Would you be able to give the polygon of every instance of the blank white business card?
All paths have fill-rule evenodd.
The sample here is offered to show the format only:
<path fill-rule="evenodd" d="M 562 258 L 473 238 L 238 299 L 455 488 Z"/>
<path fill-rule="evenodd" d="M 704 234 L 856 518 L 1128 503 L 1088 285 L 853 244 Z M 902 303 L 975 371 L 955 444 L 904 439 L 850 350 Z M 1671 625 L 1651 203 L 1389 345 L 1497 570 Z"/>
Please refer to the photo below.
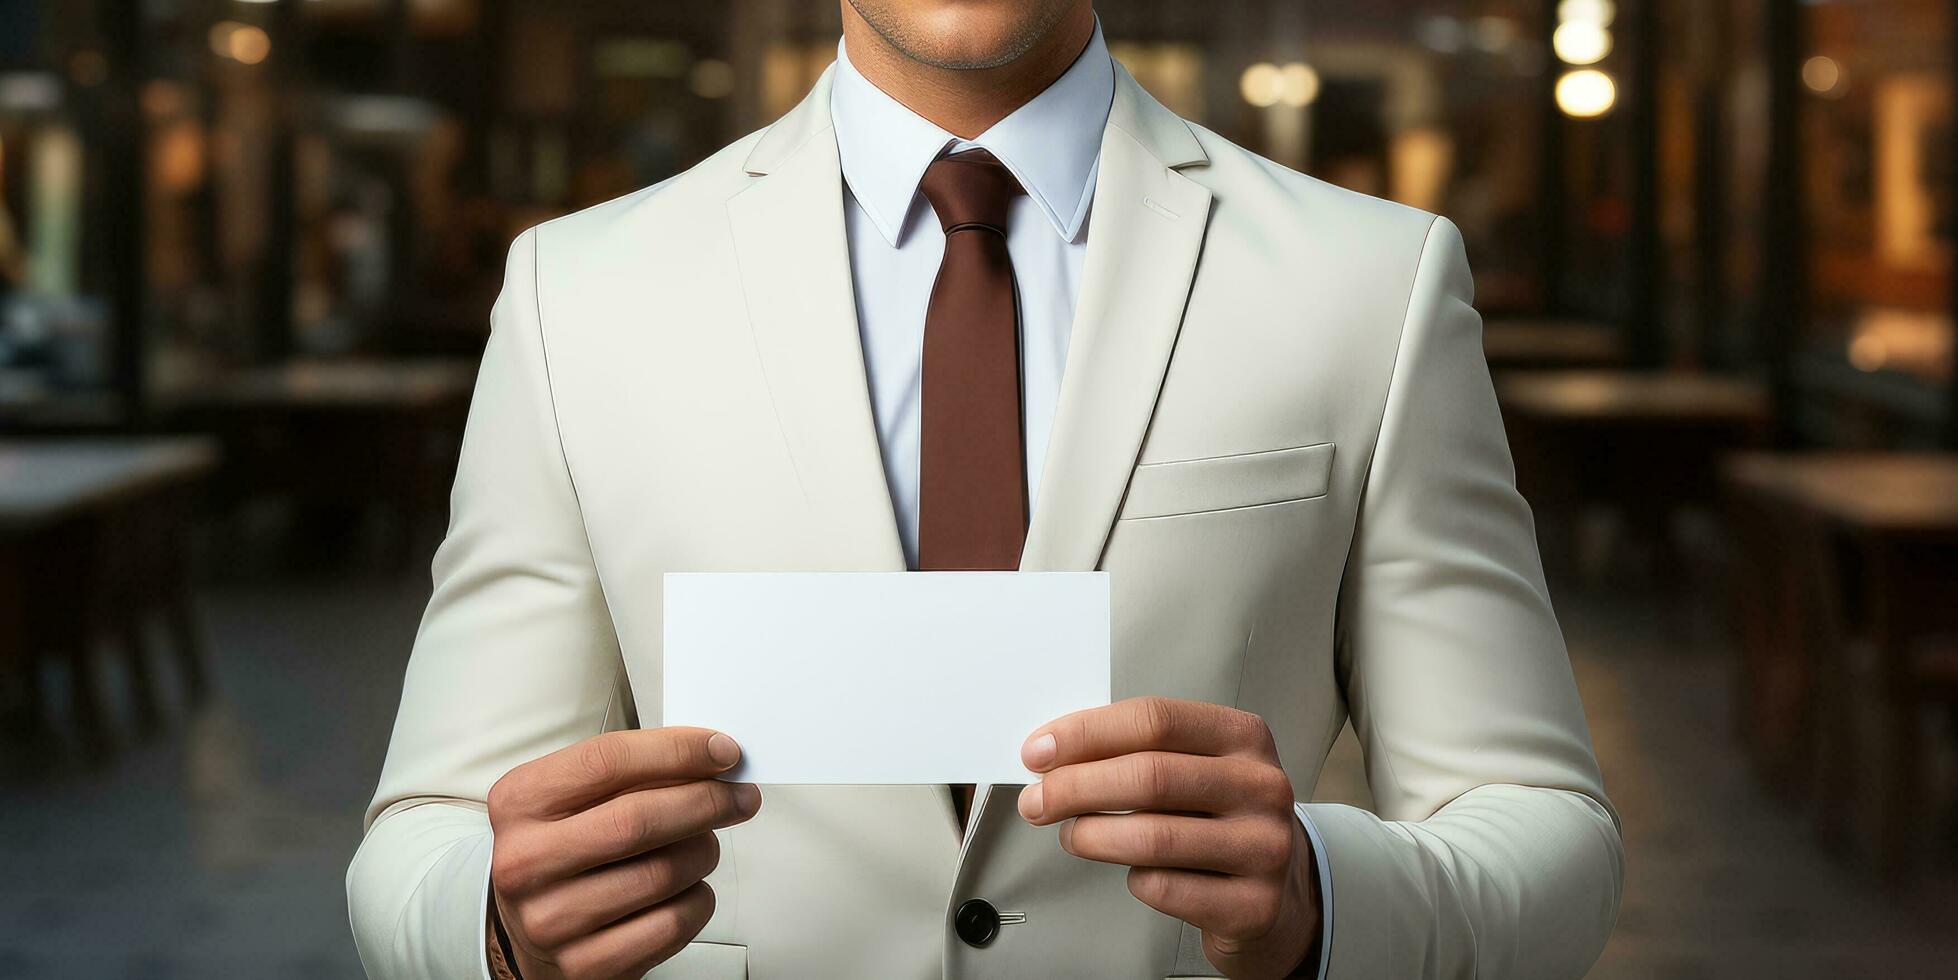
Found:
<path fill-rule="evenodd" d="M 936 572 L 932 573 L 670 573 L 665 576 L 663 725 L 705 727 L 725 732 L 742 744 L 743 761 L 728 777 L 769 784 L 1027 783 L 1035 778 L 1020 764 L 1019 749 L 1036 727 L 1073 711 L 1106 705 L 1111 699 L 1110 600 L 1107 573 Z"/>

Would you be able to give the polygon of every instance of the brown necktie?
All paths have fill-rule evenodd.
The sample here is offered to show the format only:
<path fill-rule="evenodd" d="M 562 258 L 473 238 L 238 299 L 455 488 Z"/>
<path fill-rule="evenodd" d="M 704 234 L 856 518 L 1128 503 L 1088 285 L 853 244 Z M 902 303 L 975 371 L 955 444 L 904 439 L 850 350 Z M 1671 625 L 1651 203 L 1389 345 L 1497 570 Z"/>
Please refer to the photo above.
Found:
<path fill-rule="evenodd" d="M 938 158 L 925 173 L 920 188 L 938 215 L 946 235 L 943 260 L 929 302 L 924 336 L 919 517 L 919 559 L 921 571 L 1017 569 L 1027 530 L 1028 506 L 1024 467 L 1017 304 L 1006 230 L 1009 203 L 1024 191 L 1009 171 L 989 152 L 976 150 Z"/>
<path fill-rule="evenodd" d="M 939 158 L 929 166 L 920 189 L 937 213 L 946 236 L 944 255 L 927 309 L 923 363 L 919 521 L 920 571 L 1017 569 L 1026 536 L 1029 509 L 1025 479 L 1017 300 L 1006 236 L 1009 203 L 1024 191 L 1012 174 L 989 152 L 976 150 Z M 968 824 L 975 787 L 952 786 L 961 824 Z"/>

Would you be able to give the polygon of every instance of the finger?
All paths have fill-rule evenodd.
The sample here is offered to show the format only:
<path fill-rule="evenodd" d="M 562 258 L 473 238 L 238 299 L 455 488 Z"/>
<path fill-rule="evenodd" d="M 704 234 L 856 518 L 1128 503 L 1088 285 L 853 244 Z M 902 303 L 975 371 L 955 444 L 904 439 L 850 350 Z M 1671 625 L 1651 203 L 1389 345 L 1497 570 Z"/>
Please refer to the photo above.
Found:
<path fill-rule="evenodd" d="M 1061 766 L 1147 751 L 1175 752 L 1198 755 L 1276 759 L 1274 743 L 1262 718 L 1234 708 L 1203 702 L 1144 697 L 1070 714 L 1037 729 L 1022 746 L 1023 763 L 1033 772 L 1045 772 Z"/>
<path fill-rule="evenodd" d="M 1276 925 L 1282 900 L 1282 885 L 1270 879 L 1211 874 L 1206 872 L 1160 868 L 1132 868 L 1128 876 L 1128 888 L 1137 899 L 1163 913 L 1198 927 L 1209 936 L 1235 943 L 1263 938 Z"/>
<path fill-rule="evenodd" d="M 536 817 L 558 817 L 578 812 L 597 802 L 636 789 L 712 778 L 731 768 L 740 758 L 739 746 L 725 734 L 697 728 L 665 728 L 611 732 L 592 738 L 553 753 L 521 768 L 521 778 L 500 782 L 508 806 Z"/>
<path fill-rule="evenodd" d="M 1070 853 L 1089 860 L 1134 867 L 1159 867 L 1217 872 L 1238 875 L 1269 875 L 1290 865 L 1293 838 L 1280 820 L 1248 817 L 1221 818 L 1149 813 L 1119 815 L 1086 815 L 1063 823 L 1059 832 L 1061 846 Z"/>
<path fill-rule="evenodd" d="M 703 882 L 694 885 L 671 900 L 636 913 L 562 949 L 554 959 L 559 970 L 570 980 L 597 980 L 601 978 L 637 978 L 677 954 L 704 928 L 714 913 L 715 899 L 711 887 Z"/>
<path fill-rule="evenodd" d="M 523 903 L 517 917 L 524 936 L 534 944 L 549 949 L 557 949 L 637 912 L 670 899 L 704 879 L 718 864 L 721 848 L 715 834 L 703 833 L 633 859 L 606 865 L 553 885 Z"/>
<path fill-rule="evenodd" d="M 552 838 L 559 842 L 555 854 L 542 858 L 534 872 L 547 881 L 562 879 L 607 864 L 635 857 L 699 834 L 740 824 L 755 815 L 761 806 L 761 791 L 752 784 L 704 780 L 682 785 L 628 793 L 552 825 Z"/>
<path fill-rule="evenodd" d="M 1237 758 L 1218 758 L 1163 752 L 1143 752 L 1058 768 L 1024 789 L 1018 801 L 1022 817 L 1039 827 L 1083 814 L 1145 810 L 1219 814 L 1290 806 L 1291 790 L 1288 778 L 1276 766 Z"/>

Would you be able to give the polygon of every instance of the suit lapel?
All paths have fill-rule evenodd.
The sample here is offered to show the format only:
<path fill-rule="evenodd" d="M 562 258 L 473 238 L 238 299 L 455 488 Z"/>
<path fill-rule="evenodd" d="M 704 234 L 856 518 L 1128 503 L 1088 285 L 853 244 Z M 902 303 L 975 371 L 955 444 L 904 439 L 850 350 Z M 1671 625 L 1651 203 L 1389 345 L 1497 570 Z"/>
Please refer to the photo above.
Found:
<path fill-rule="evenodd" d="M 1189 126 L 1146 93 L 1117 63 L 1117 91 L 1102 144 L 1082 288 L 1045 466 L 1020 568 L 1031 571 L 1091 570 L 1098 566 L 1153 413 L 1181 326 L 1209 221 L 1212 194 L 1176 169 L 1208 161 Z M 1038 891 L 1100 896 L 1121 893 L 1124 870 L 1112 865 L 1069 863 L 1052 831 L 1032 831 L 1016 816 L 1017 787 L 984 787 L 955 878 L 953 896 Z M 1131 914 L 1098 919 L 1096 941 L 1167 968 L 1173 960 L 1176 932 L 1155 912 L 1136 905 Z M 948 970 L 966 951 L 954 946 L 947 949 Z"/>
<path fill-rule="evenodd" d="M 1211 193 L 1176 169 L 1206 160 L 1187 124 L 1153 99 L 1118 65 L 1117 92 L 1102 146 L 1082 288 L 1052 434 L 1021 567 L 1033 571 L 1096 569 L 1146 432 L 1178 336 L 1210 215 Z"/>
<path fill-rule="evenodd" d="M 1096 569 L 1150 421 L 1180 328 L 1210 217 L 1212 193 L 1176 170 L 1208 161 L 1188 124 L 1157 102 L 1117 63 L 1117 90 L 1102 145 L 1082 288 L 1047 457 L 1021 568 L 1030 572 Z M 1041 850 L 1026 837 L 1003 832 L 1026 828 L 1004 811 L 1015 806 L 1017 794 L 982 786 L 971 836 L 962 852 L 955 894 L 968 894 L 995 849 L 1017 847 Z"/>
<path fill-rule="evenodd" d="M 1188 125 L 1148 95 L 1118 63 L 1116 94 L 1103 140 L 1083 285 L 1047 459 L 1021 568 L 1029 571 L 1096 568 L 1152 414 L 1177 336 L 1209 219 L 1211 193 L 1176 170 L 1207 161 Z M 901 570 L 905 567 L 870 403 L 850 271 L 840 164 L 828 117 L 832 75 L 827 73 L 800 105 L 762 135 L 746 164 L 755 181 L 729 199 L 727 208 L 756 346 L 805 501 L 818 522 L 822 543 L 810 567 L 856 570 Z M 939 786 L 952 832 L 959 830 L 950 792 Z M 984 788 L 977 809 L 990 810 L 1000 797 Z"/>
<path fill-rule="evenodd" d="M 826 74 L 802 104 L 768 130 L 749 157 L 747 170 L 758 178 L 726 203 L 752 330 L 780 426 L 791 453 L 801 493 L 814 518 L 820 543 L 809 567 L 831 570 L 904 570 L 905 564 L 872 414 L 850 270 L 839 157 L 829 126 L 830 74 Z"/>
<path fill-rule="evenodd" d="M 1047 457 L 1021 567 L 1029 571 L 1096 568 L 1149 423 L 1182 321 L 1210 215 L 1211 193 L 1177 170 L 1208 161 L 1187 124 L 1153 99 L 1118 63 L 1116 93 L 1103 140 L 1082 289 Z M 824 567 L 900 570 L 904 564 L 869 400 L 844 228 L 841 169 L 828 115 L 832 74 L 826 73 L 803 102 L 765 133 L 747 159 L 748 172 L 759 177 L 727 204 L 756 345 L 805 499 L 824 526 Z"/>

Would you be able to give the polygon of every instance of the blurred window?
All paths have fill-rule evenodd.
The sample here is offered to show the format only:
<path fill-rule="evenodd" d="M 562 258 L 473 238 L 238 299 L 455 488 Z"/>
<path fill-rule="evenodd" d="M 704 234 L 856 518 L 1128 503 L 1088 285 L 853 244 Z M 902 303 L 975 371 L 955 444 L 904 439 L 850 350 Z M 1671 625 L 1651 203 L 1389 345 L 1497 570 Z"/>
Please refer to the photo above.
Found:
<path fill-rule="evenodd" d="M 1713 83 L 1721 142 L 1713 188 L 1719 199 L 1719 213 L 1706 216 L 1720 230 L 1715 241 L 1718 309 L 1706 311 L 1714 337 L 1707 347 L 1730 363 L 1747 363 L 1760 353 L 1760 338 L 1754 334 L 1762 296 L 1764 193 L 1769 161 L 1770 79 L 1766 30 L 1768 0 L 1733 0 L 1725 6 L 1724 32 L 1715 56 Z"/>
<path fill-rule="evenodd" d="M 1405 30 L 1431 71 L 1433 111 L 1417 114 L 1393 103 L 1392 168 L 1386 190 L 1390 198 L 1447 215 L 1462 228 L 1476 270 L 1478 306 L 1488 313 L 1539 312 L 1547 305 L 1549 285 L 1542 280 L 1541 254 L 1544 184 L 1542 161 L 1544 76 L 1553 63 L 1537 2 L 1481 2 L 1422 3 Z"/>
<path fill-rule="evenodd" d="M 1630 257 L 1634 215 L 1634 169 L 1641 148 L 1624 103 L 1631 66 L 1630 24 L 1614 3 L 1564 3 L 1553 6 L 1557 26 L 1550 55 L 1557 78 L 1553 91 L 1563 131 L 1562 186 L 1551 190 L 1563 200 L 1562 254 L 1555 258 L 1562 275 L 1551 285 L 1553 307 L 1587 318 L 1616 322 L 1630 311 Z M 1491 131 L 1508 138 L 1504 119 L 1490 119 Z"/>
<path fill-rule="evenodd" d="M 1544 306 L 1545 290 L 1539 267 L 1541 232 L 1541 96 L 1549 59 L 1540 4 L 1531 0 L 1430 0 L 1398 4 L 1306 4 L 1275 2 L 1203 5 L 1204 17 L 1192 18 L 1194 6 L 1135 0 L 1103 0 L 1098 4 L 1114 53 L 1154 95 L 1176 110 L 1275 161 L 1345 187 L 1446 214 L 1462 227 L 1478 274 L 1478 304 L 1486 310 L 1532 312 Z"/>
<path fill-rule="evenodd" d="M 1659 252 L 1659 314 L 1668 361 L 1677 366 L 1730 367 L 1744 363 L 1758 353 L 1753 328 L 1758 301 L 1763 189 L 1770 138 L 1764 0 L 1742 0 L 1713 4 L 1695 0 L 1667 0 L 1659 5 L 1659 36 L 1669 40 L 1657 46 L 1657 169 Z"/>
<path fill-rule="evenodd" d="M 412 29 L 423 34 L 461 34 L 475 28 L 478 18 L 478 0 L 409 0 L 401 11 Z M 320 21 L 358 21 L 381 22 L 396 13 L 395 0 L 306 0 L 302 8 L 308 18 Z"/>
<path fill-rule="evenodd" d="M 13 421 L 16 415 L 72 393 L 99 390 L 108 383 L 109 337 L 105 305 L 93 294 L 84 233 L 90 216 L 86 190 L 88 147 L 64 79 L 52 72 L 37 70 L 0 70 L 0 428 Z"/>
<path fill-rule="evenodd" d="M 1949 384 L 1953 370 L 1953 333 L 1951 313 L 1953 141 L 1950 4 L 1936 0 L 1870 0 L 1864 3 L 1805 6 L 1809 49 L 1800 68 L 1804 98 L 1801 138 L 1805 154 L 1812 312 L 1804 345 L 1806 354 L 1868 374 L 1888 376 L 1901 386 Z"/>

